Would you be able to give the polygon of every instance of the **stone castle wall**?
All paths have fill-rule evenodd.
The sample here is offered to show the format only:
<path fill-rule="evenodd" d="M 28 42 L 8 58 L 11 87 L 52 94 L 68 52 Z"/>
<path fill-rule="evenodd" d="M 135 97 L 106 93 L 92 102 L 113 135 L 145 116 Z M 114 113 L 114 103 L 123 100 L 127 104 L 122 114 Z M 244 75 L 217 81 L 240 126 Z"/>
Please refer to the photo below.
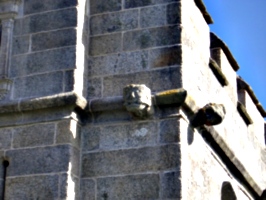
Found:
<path fill-rule="evenodd" d="M 249 86 L 235 74 L 239 67 L 225 44 L 216 36 L 210 33 L 208 25 L 211 21 L 201 1 L 195 0 L 107 0 L 89 0 L 85 1 L 69 0 L 45 1 L 29 0 L 20 1 L 9 0 L 0 2 L 0 8 L 4 8 L 0 20 L 4 21 L 7 12 L 9 19 L 14 20 L 10 43 L 10 64 L 6 64 L 7 72 L 4 77 L 12 82 L 12 86 L 0 103 L 0 154 L 4 164 L 0 167 L 2 195 L 6 199 L 106 199 L 164 199 L 259 199 L 266 187 L 265 174 L 266 169 L 264 120 L 265 112 Z M 151 112 L 147 115 L 137 116 L 127 110 L 123 90 L 128 84 L 144 84 L 151 90 L 152 98 Z M 226 111 L 223 121 L 217 125 L 211 125 L 193 120 L 207 103 L 222 104 Z"/>

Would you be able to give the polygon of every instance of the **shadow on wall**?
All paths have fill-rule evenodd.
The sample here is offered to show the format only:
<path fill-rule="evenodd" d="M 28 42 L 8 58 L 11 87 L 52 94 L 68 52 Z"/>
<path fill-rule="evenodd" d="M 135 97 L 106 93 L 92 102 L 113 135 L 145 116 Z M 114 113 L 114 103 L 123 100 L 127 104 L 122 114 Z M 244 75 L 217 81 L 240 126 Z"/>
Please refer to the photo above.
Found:
<path fill-rule="evenodd" d="M 231 184 L 228 182 L 223 182 L 221 190 L 221 200 L 237 200 L 237 198 Z"/>

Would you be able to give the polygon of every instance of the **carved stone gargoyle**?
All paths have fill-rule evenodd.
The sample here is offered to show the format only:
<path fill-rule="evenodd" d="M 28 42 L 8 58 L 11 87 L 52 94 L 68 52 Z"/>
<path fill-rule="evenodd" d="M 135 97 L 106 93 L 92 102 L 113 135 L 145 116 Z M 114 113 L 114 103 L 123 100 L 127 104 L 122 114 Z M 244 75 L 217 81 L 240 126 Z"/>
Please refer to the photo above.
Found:
<path fill-rule="evenodd" d="M 124 104 L 127 110 L 128 111 L 134 115 L 141 118 L 147 118 L 152 112 L 152 100 L 151 91 L 149 88 L 142 84 L 136 85 L 138 84 L 130 84 L 132 85 L 128 85 L 124 88 L 123 93 Z"/>
<path fill-rule="evenodd" d="M 202 108 L 198 110 L 198 111 L 194 116 L 191 121 L 191 124 L 195 127 L 201 126 L 204 125 L 211 126 L 220 124 L 223 120 L 225 116 L 226 112 L 226 111 L 223 105 L 221 104 L 209 103 Z"/>

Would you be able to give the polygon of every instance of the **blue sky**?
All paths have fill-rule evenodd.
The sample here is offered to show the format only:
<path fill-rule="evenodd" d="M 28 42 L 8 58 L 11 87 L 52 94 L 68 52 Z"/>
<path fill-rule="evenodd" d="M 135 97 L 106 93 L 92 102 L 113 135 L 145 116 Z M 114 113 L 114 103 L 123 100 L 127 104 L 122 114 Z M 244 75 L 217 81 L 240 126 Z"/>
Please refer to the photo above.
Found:
<path fill-rule="evenodd" d="M 266 0 L 203 0 L 206 7 L 214 22 L 214 24 L 210 25 L 210 29 L 226 43 L 237 61 L 240 67 L 237 73 L 251 86 L 257 97 L 266 110 L 266 36 Z"/>

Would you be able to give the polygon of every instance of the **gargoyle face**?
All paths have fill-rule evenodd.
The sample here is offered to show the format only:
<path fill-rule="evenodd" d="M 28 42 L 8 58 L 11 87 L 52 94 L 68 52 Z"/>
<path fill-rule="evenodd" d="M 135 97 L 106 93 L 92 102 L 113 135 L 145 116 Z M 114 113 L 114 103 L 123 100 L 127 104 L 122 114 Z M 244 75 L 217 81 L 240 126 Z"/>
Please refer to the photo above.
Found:
<path fill-rule="evenodd" d="M 125 105 L 127 110 L 140 117 L 143 117 L 148 114 L 146 113 L 148 112 L 151 105 L 151 92 L 149 88 L 148 88 L 144 85 L 136 85 L 132 84 L 125 87 L 123 92 L 124 102 L 125 102 L 124 105 Z"/>

